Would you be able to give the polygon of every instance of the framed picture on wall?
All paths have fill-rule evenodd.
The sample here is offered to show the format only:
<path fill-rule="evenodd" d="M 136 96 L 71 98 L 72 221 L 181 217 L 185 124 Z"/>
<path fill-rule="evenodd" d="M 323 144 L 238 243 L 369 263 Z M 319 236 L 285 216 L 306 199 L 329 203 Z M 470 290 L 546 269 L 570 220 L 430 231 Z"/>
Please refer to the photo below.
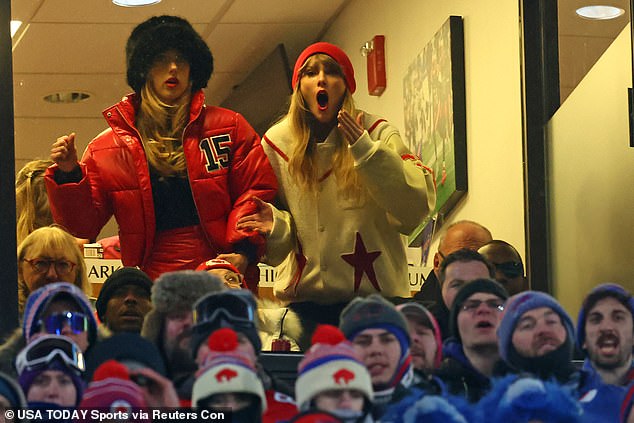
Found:
<path fill-rule="evenodd" d="M 409 246 L 420 246 L 429 236 L 429 224 L 433 216 L 437 216 L 435 230 L 467 191 L 466 125 L 464 47 L 463 19 L 459 16 L 450 16 L 410 65 L 404 78 L 403 88 L 404 92 L 405 139 L 411 151 L 421 158 L 422 162 L 433 170 L 437 189 L 437 201 L 435 210 L 409 237 Z"/>

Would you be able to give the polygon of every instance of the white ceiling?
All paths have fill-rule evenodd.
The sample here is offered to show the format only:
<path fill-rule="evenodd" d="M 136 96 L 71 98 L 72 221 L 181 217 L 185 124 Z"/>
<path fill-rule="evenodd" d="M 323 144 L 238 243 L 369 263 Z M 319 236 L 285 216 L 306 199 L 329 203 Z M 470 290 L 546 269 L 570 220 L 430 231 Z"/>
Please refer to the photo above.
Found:
<path fill-rule="evenodd" d="M 319 38 L 349 0 L 163 0 L 160 4 L 138 8 L 125 8 L 113 5 L 109 0 L 12 0 L 12 18 L 25 22 L 13 39 L 13 56 L 16 170 L 32 158 L 47 158 L 51 144 L 57 136 L 73 131 L 77 133 L 80 153 L 91 138 L 106 127 L 101 112 L 131 90 L 126 84 L 124 48 L 128 35 L 137 24 L 154 15 L 169 14 L 181 16 L 189 20 L 209 45 L 214 57 L 214 73 L 206 90 L 208 104 L 218 105 L 231 94 L 233 87 L 242 82 L 280 43 L 284 44 L 291 65 L 304 47 Z M 65 90 L 87 91 L 92 96 L 86 101 L 74 104 L 51 104 L 43 101 L 43 96 Z"/>
<path fill-rule="evenodd" d="M 319 38 L 350 0 L 164 0 L 156 5 L 140 8 L 124 8 L 115 6 L 108 0 L 12 0 L 12 18 L 25 22 L 14 38 L 13 59 L 15 110 L 15 140 L 16 170 L 30 159 L 48 157 L 49 147 L 57 136 L 74 130 L 78 136 L 78 147 L 81 151 L 92 137 L 106 127 L 100 112 L 118 100 L 130 90 L 126 83 L 124 49 L 127 38 L 134 26 L 153 15 L 170 14 L 182 16 L 189 20 L 208 43 L 213 53 L 215 70 L 206 92 L 208 104 L 220 104 L 231 94 L 233 87 L 241 83 L 280 43 L 284 44 L 291 66 L 302 48 Z M 589 0 L 559 0 L 560 40 L 560 71 L 562 98 L 567 96 L 629 20 L 629 0 L 604 0 L 600 3 L 618 5 L 626 10 L 626 14 L 615 21 L 594 22 L 580 19 L 574 15 L 574 10 Z M 88 91 L 91 95 L 89 100 L 76 104 L 53 105 L 42 100 L 45 95 L 66 90 Z"/>

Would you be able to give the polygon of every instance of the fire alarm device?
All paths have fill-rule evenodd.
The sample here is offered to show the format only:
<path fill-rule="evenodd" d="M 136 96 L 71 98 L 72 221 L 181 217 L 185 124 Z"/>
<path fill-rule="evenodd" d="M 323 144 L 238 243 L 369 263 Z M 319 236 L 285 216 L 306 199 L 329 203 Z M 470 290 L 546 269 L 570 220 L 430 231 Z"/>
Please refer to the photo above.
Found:
<path fill-rule="evenodd" d="M 373 39 L 365 44 L 362 48 L 362 54 L 366 55 L 367 63 L 367 68 L 368 90 L 369 94 L 375 96 L 379 96 L 385 91 L 386 85 L 385 54 L 385 37 L 382 35 L 375 35 Z"/>

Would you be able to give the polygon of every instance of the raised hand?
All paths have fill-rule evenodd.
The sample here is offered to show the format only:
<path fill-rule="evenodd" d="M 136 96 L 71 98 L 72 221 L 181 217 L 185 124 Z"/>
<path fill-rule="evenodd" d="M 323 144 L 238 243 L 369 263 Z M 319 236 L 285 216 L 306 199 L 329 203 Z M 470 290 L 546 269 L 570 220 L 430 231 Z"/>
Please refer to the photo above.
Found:
<path fill-rule="evenodd" d="M 273 226 L 273 213 L 272 206 L 254 195 L 251 200 L 256 206 L 256 212 L 252 214 L 241 217 L 237 222 L 235 229 L 249 231 L 255 231 L 267 237 L 271 233 Z"/>
<path fill-rule="evenodd" d="M 338 114 L 338 126 L 349 145 L 352 145 L 360 138 L 364 131 L 362 124 L 363 114 L 362 112 L 358 114 L 355 120 L 351 114 L 346 111 L 342 109 Z"/>
<path fill-rule="evenodd" d="M 62 172 L 70 172 L 74 170 L 79 166 L 77 152 L 75 145 L 75 132 L 59 137 L 52 146 L 50 157 L 52 161 L 54 161 Z"/>

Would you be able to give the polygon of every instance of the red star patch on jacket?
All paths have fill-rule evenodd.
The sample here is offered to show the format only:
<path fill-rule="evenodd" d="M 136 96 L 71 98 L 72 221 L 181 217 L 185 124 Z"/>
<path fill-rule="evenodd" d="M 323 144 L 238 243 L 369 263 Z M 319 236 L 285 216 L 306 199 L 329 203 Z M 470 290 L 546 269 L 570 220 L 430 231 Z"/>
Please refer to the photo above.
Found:
<path fill-rule="evenodd" d="M 356 238 L 354 252 L 350 254 L 343 254 L 341 257 L 354 268 L 354 292 L 358 291 L 364 272 L 367 275 L 369 280 L 372 285 L 377 291 L 381 291 L 374 269 L 373 262 L 380 256 L 381 251 L 368 252 L 366 248 L 359 232 L 356 232 Z"/>

